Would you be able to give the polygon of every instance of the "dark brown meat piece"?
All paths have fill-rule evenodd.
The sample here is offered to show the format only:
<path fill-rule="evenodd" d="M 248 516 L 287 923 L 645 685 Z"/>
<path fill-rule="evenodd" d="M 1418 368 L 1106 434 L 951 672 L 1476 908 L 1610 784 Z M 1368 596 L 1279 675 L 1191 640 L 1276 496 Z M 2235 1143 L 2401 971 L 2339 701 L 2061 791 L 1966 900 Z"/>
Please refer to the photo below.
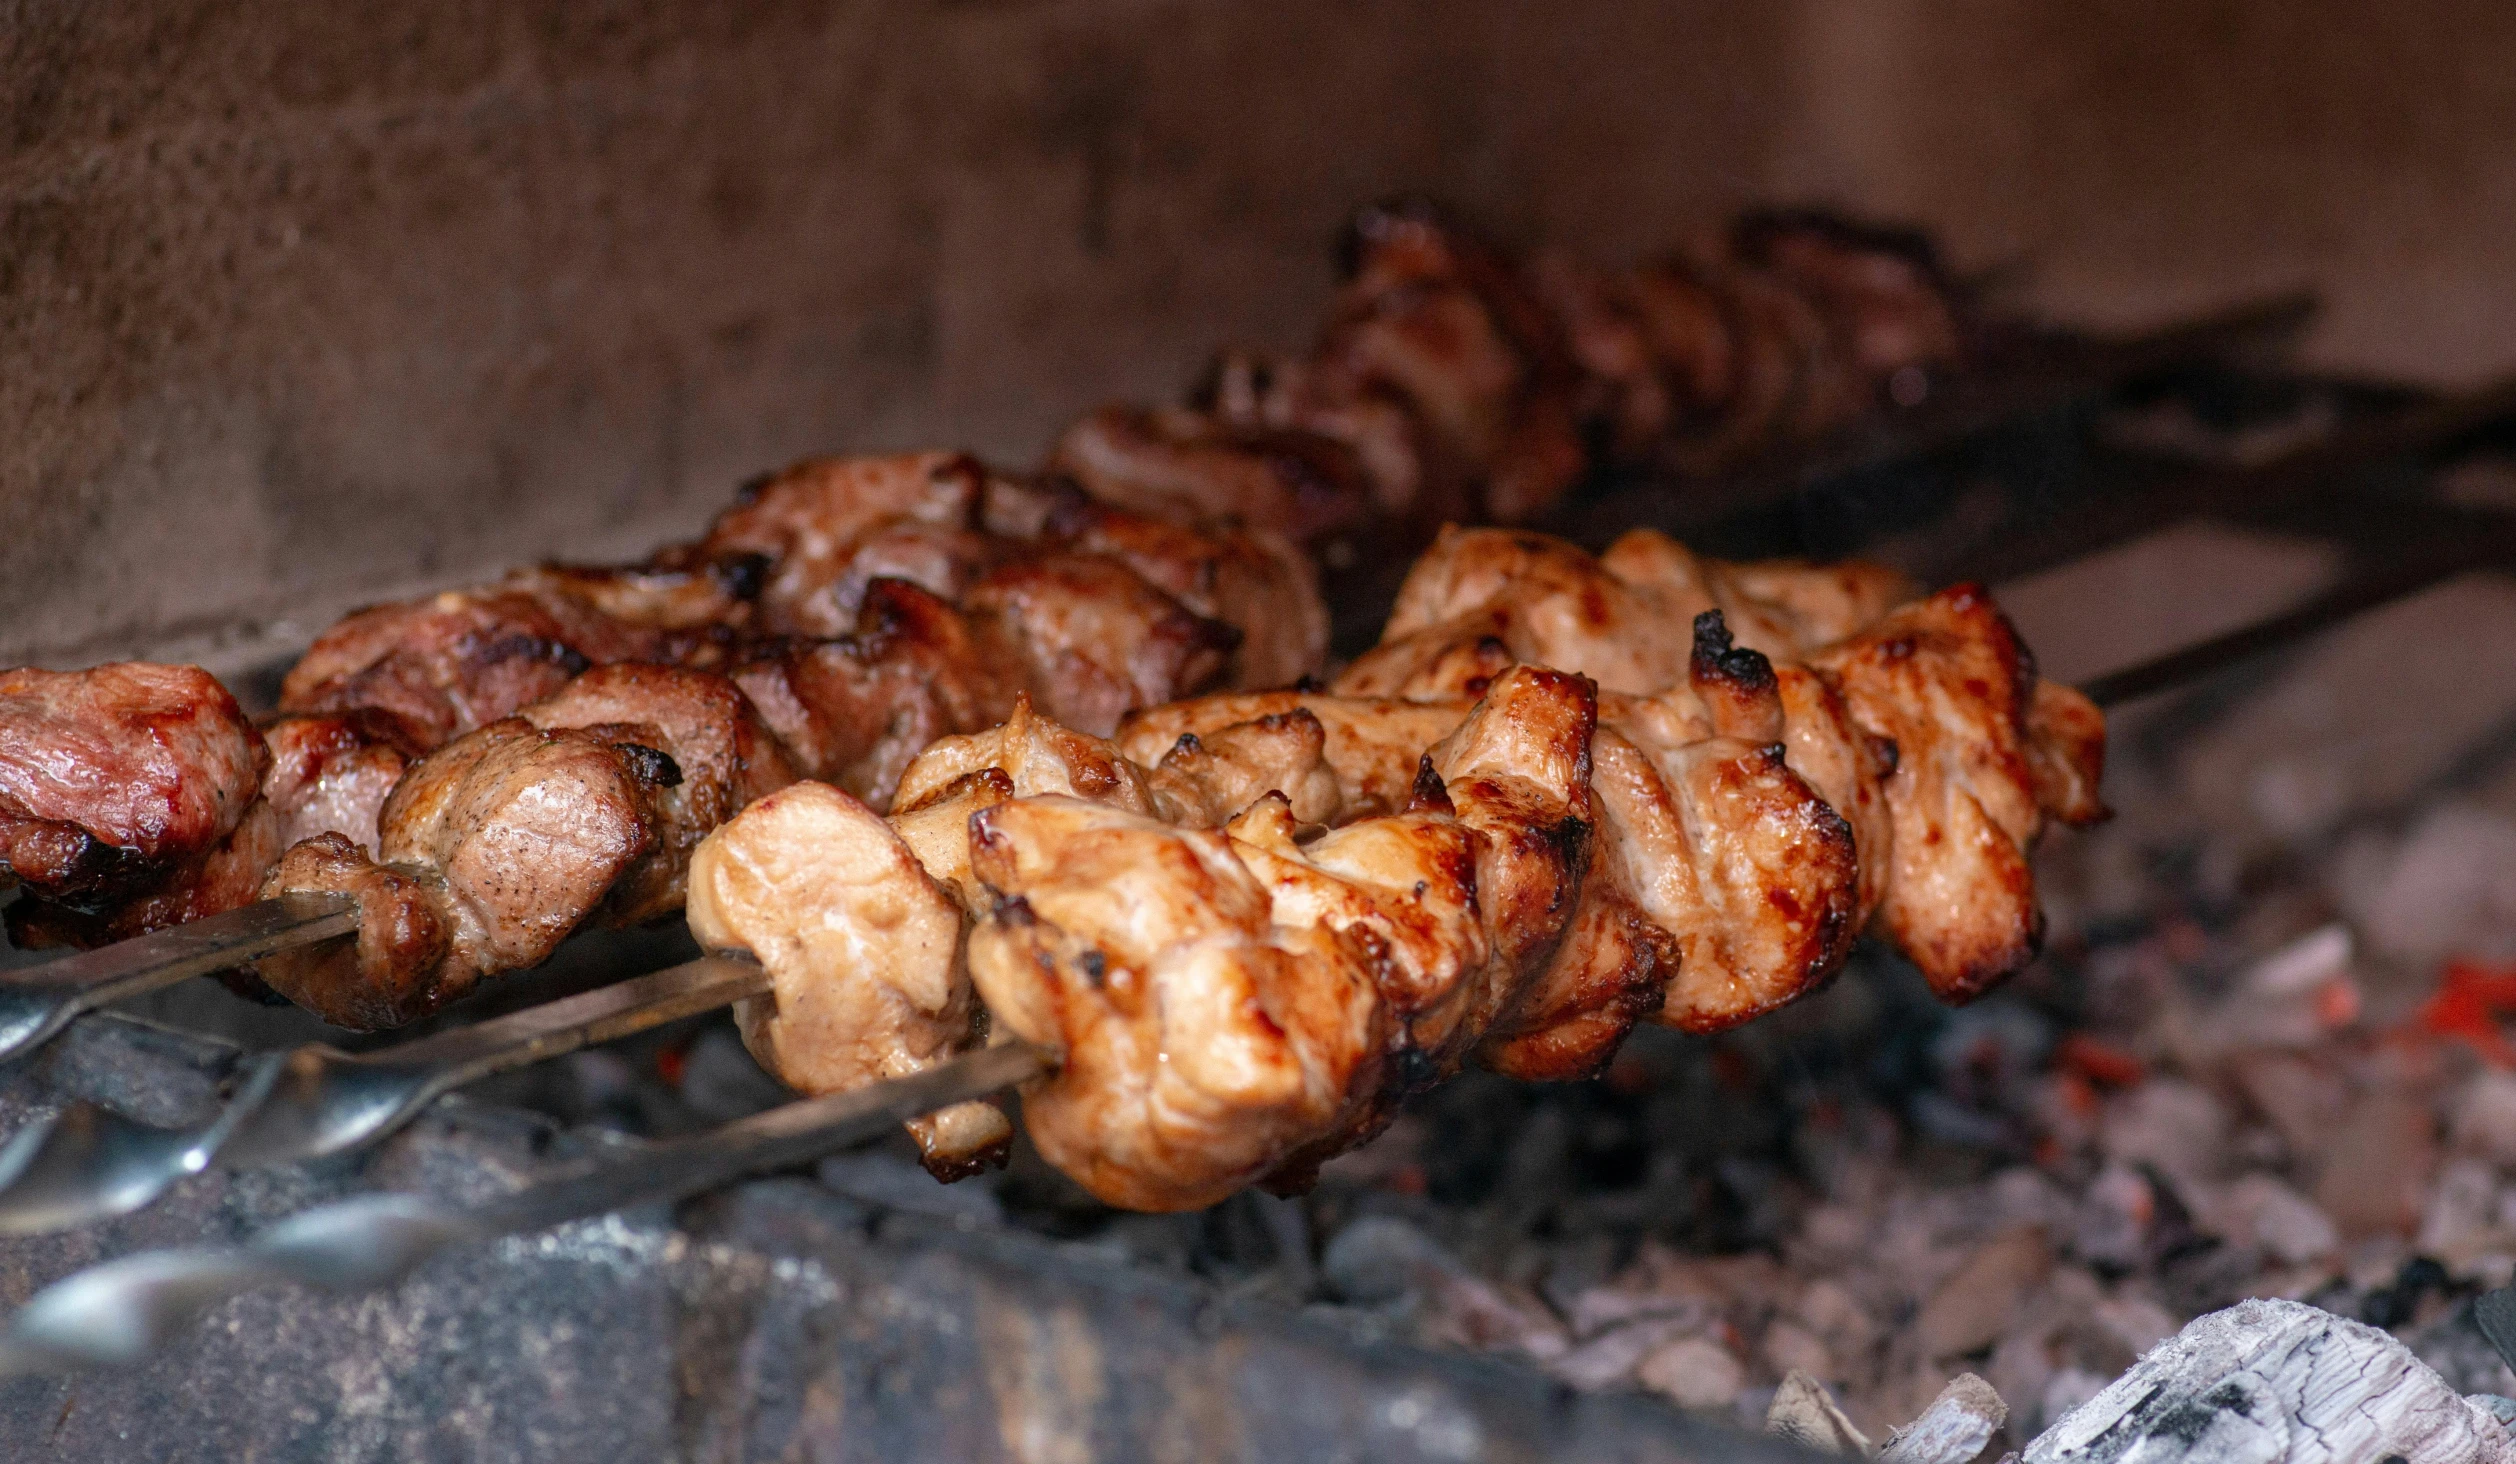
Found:
<path fill-rule="evenodd" d="M 490 589 L 446 592 L 429 598 L 357 611 L 321 635 L 283 681 L 279 707 L 286 712 L 345 712 L 371 708 L 393 713 L 430 746 L 437 746 L 557 692 L 570 679 L 595 665 L 629 661 L 712 664 L 723 661 L 735 631 L 724 619 L 680 623 L 692 608 L 660 594 L 629 594 L 621 582 L 648 576 L 624 570 L 616 580 L 599 571 L 525 571 Z M 628 619 L 617 613 L 641 606 L 660 607 L 661 623 Z M 714 583 L 707 571 L 689 571 L 697 584 Z"/>
<path fill-rule="evenodd" d="M 1357 524 L 1374 497 L 1362 463 L 1352 447 L 1324 434 L 1232 420 L 1191 409 L 1144 410 L 1110 405 L 1079 420 L 1062 434 L 1047 460 L 1050 469 L 1072 477 L 1099 502 L 1140 514 L 1175 520 L 1230 520 L 1307 543 Z"/>
<path fill-rule="evenodd" d="M 334 833 L 289 850 L 264 884 L 264 898 L 300 890 L 356 894 L 366 915 L 356 942 L 295 951 L 261 961 L 258 973 L 272 988 L 333 1024 L 366 1031 L 408 1024 L 467 994 L 485 975 L 536 965 L 603 904 L 655 843 L 660 828 L 659 795 L 677 772 L 661 752 L 606 736 L 608 729 L 541 730 L 518 717 L 491 723 L 414 764 L 385 804 L 374 858 Z"/>
<path fill-rule="evenodd" d="M 371 708 L 335 713 L 282 714 L 265 725 L 262 733 L 274 757 L 262 793 L 278 815 L 281 849 L 325 833 L 336 833 L 371 851 L 378 845 L 378 819 L 383 803 L 410 764 L 426 753 L 427 741 L 391 712 Z"/>
<path fill-rule="evenodd" d="M 30 669 L 0 672 L 0 883 L 15 881 L 34 897 L 93 910 L 156 889 L 218 848 L 240 825 L 254 801 L 269 753 L 231 695 L 211 676 L 195 667 L 116 662 L 73 674 Z"/>
<path fill-rule="evenodd" d="M 591 670 L 550 699 L 523 709 L 519 717 L 546 731 L 574 728 L 594 730 L 609 740 L 650 748 L 669 756 L 677 776 L 655 791 L 656 828 L 653 842 L 631 872 L 616 883 L 607 898 L 607 920 L 632 925 L 682 908 L 690 855 L 703 838 L 750 803 L 795 781 L 797 775 L 781 746 L 736 684 L 716 674 L 651 665 L 628 664 Z"/>

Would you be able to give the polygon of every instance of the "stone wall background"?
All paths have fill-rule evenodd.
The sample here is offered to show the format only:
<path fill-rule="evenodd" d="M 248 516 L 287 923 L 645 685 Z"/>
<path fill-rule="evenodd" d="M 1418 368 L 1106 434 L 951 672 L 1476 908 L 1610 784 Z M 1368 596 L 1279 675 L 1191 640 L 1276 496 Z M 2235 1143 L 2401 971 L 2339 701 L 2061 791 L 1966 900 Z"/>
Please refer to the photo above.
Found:
<path fill-rule="evenodd" d="M 1710 224 L 1748 198 L 1818 198 L 1928 220 L 1970 265 L 2022 265 L 2030 303 L 2074 319 L 2125 323 L 2303 279 L 2332 303 L 2311 350 L 2328 364 L 2468 380 L 2516 359 L 2516 10 L 2440 0 L 2370 11 L 2335 0 L 2259 3 L 1799 0 L 1765 6 L 1623 0 L 1200 4 L 1177 0 L 969 0 L 924 4 L 384 0 L 358 7 L 154 0 L 110 8 L 30 0 L 0 10 L 0 662 L 76 663 L 140 649 L 228 662 L 308 634 L 344 606 L 544 554 L 622 555 L 696 526 L 742 476 L 808 451 L 958 443 L 1021 462 L 1067 417 L 1106 395 L 1171 396 L 1221 341 L 1297 345 L 1329 289 L 1328 239 L 1353 203 L 1405 188 L 1449 197 L 1508 236 L 1561 238 L 1613 256 Z"/>

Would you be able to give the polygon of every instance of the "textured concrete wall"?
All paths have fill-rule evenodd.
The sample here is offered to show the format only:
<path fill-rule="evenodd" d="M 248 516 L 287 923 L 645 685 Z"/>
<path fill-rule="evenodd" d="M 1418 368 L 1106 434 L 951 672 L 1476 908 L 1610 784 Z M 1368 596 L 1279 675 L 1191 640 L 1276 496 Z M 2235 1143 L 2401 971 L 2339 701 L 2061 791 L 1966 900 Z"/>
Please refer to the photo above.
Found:
<path fill-rule="evenodd" d="M 1218 341 L 1298 342 L 1327 289 L 1326 238 L 1351 203 L 1403 187 L 1448 194 L 1503 228 L 1629 251 L 1778 189 L 1933 218 L 1974 261 L 2024 255 L 2047 297 L 2077 311 L 2137 314 L 2299 276 L 2322 279 L 2341 303 L 2324 349 L 2390 366 L 2487 367 L 2516 312 L 2516 233 L 2503 227 L 2516 186 L 2515 12 L 2439 0 L 2373 14 L 2337 0 L 2251 6 L 1808 0 L 1771 6 L 1591 0 L 1541 8 L 1494 0 L 1295 0 L 1263 7 L 1166 0 L 740 5 L 385 0 L 357 7 L 154 0 L 109 7 L 35 0 L 0 8 L 0 659 L 82 660 L 146 644 L 221 659 L 193 633 L 250 621 L 283 643 L 352 601 L 543 553 L 618 554 L 695 525 L 741 475 L 808 450 L 956 442 L 1023 459 L 1070 413 L 1107 394 L 1170 395 Z"/>

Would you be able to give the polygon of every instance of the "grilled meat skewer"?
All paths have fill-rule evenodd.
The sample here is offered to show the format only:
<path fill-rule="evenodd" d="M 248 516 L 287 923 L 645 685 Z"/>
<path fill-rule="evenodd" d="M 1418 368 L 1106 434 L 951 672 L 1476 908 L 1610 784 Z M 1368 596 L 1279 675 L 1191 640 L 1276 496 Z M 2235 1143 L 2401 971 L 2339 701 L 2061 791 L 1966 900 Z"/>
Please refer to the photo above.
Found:
<path fill-rule="evenodd" d="M 941 742 L 909 769 L 889 821 L 807 784 L 761 804 L 712 835 L 695 860 L 691 917 L 703 944 L 758 954 L 773 986 L 746 1014 L 746 1033 L 764 1064 L 807 1092 L 835 1091 L 937 1063 L 1003 1029 L 1061 1054 L 1065 1065 L 1025 1100 L 1042 1153 L 1111 1204 L 1191 1208 L 1254 1180 L 1298 1188 L 1321 1160 L 1368 1135 L 1404 1092 L 1475 1057 L 1514 1076 L 1557 1079 L 1597 1071 L 1637 1019 L 1702 1030 L 1739 1023 L 1811 989 L 1839 965 L 1855 932 L 1872 917 L 1956 1001 L 1972 996 L 2031 955 L 2037 917 L 2022 853 L 2047 816 L 2091 817 L 2103 726 L 2050 715 L 2076 695 L 2040 687 L 1989 600 L 1962 589 L 1918 601 L 1788 667 L 1732 641 L 1716 608 L 1695 619 L 1686 682 L 1647 695 L 1595 693 L 1588 678 L 1495 661 L 1503 646 L 1415 647 L 1438 674 L 1477 669 L 1478 694 L 1431 700 L 1288 692 L 1201 699 L 1138 714 L 1110 745 L 1024 715 L 996 732 Z M 988 1153 L 924 1132 L 929 1167 L 953 1174 Z M 992 1147 L 1011 1131 L 971 1108 L 959 1131 Z M 823 853 L 836 842 L 872 877 L 831 878 Z M 1827 791 L 1789 765 L 1796 747 L 1814 749 Z M 1917 743 L 1910 761 L 1892 752 L 1879 724 Z M 1859 810 L 1859 833 L 1827 795 Z"/>

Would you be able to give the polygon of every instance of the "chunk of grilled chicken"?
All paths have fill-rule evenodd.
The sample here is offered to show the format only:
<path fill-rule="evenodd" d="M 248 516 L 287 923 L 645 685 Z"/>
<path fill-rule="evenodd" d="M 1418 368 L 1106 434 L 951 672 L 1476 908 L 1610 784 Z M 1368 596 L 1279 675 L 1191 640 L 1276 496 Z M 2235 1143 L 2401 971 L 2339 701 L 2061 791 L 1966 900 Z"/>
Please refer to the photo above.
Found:
<path fill-rule="evenodd" d="M 1061 1069 L 1026 1092 L 1025 1113 L 1042 1154 L 1108 1202 L 1143 1209 L 1195 1208 L 1269 1174 L 1297 1184 L 1320 1159 L 1366 1134 L 1401 1088 L 1450 1072 L 1485 1028 L 1510 1009 L 1559 942 L 1586 856 L 1590 692 L 1579 679 L 1524 669 L 1499 681 L 1488 698 L 1423 758 L 1419 797 L 1406 811 L 1350 822 L 1303 844 L 1284 796 L 1269 793 L 1221 828 L 1189 829 L 1106 804 L 1054 795 L 1015 799 L 980 811 L 970 822 L 973 875 L 1000 896 L 970 935 L 971 976 L 999 1024 L 1061 1054 Z"/>
<path fill-rule="evenodd" d="M 835 1093 L 912 1073 L 969 1046 L 977 1013 L 961 950 L 963 915 L 959 896 L 930 875 L 908 843 L 862 803 L 825 784 L 803 783 L 758 801 L 704 842 L 691 863 L 689 913 L 693 933 L 707 949 L 746 951 L 761 960 L 771 980 L 771 994 L 742 1003 L 736 1014 L 745 1041 L 766 1067 L 800 1092 Z M 1001 1161 L 1011 1141 L 1011 1126 L 997 1104 L 962 1103 L 909 1125 L 936 1177 L 949 1179 Z M 957 836 L 966 847 L 966 811 Z"/>
<path fill-rule="evenodd" d="M 1886 933 L 1924 973 L 1943 1000 L 1968 1000 L 2023 966 L 2039 947 L 2043 924 L 2026 855 L 2048 819 L 2087 824 L 2106 814 L 2095 795 L 2103 762 L 2102 714 L 2075 690 L 2037 678 L 2032 657 L 1986 591 L 1971 585 L 1952 588 L 1894 611 L 1864 632 L 1814 654 L 1809 665 L 1839 688 L 1855 722 L 1896 749 L 1896 768 L 1882 783 L 1893 828 L 1893 865 L 1878 918 Z"/>
<path fill-rule="evenodd" d="M 2042 927 L 2025 855 L 2049 818 L 2077 824 L 2101 818 L 2102 716 L 2074 690 L 2040 681 L 2014 630 L 1982 590 L 1962 586 L 1888 612 L 1857 634 L 1794 654 L 1796 640 L 1824 635 L 1892 595 L 1882 576 L 1765 567 L 1746 579 L 1760 590 L 1746 608 L 1763 616 L 1757 639 L 1798 661 L 1775 670 L 1785 761 L 1847 821 L 1859 858 L 1854 925 L 1871 918 L 1948 1000 L 1973 997 L 2032 958 Z M 1651 695 L 1669 657 L 1676 625 L 1705 595 L 1634 593 L 1635 581 L 1557 541 L 1486 534 L 1487 546 L 1428 576 L 1419 616 L 1392 616 L 1393 640 L 1357 659 L 1335 689 L 1442 701 L 1469 695 L 1499 668 L 1525 659 L 1591 674 L 1611 696 L 1602 721 L 1617 733 L 1628 729 L 1615 695 Z M 1696 560 L 1703 584 L 1743 584 L 1722 567 Z M 1677 564 L 1683 549 L 1659 538 L 1650 558 Z M 1460 602 L 1498 607 L 1444 620 L 1433 618 Z M 1625 636 L 1600 633 L 1612 621 Z"/>
<path fill-rule="evenodd" d="M 594 918 L 622 924 L 653 918 L 680 906 L 689 859 L 702 837 L 738 808 L 792 780 L 784 756 L 737 690 L 711 673 L 635 665 L 597 669 L 522 713 L 467 734 L 414 763 L 383 803 L 373 855 L 336 832 L 291 847 L 263 883 L 263 894 L 331 890 L 355 895 L 363 910 L 357 942 L 297 951 L 262 961 L 259 974 L 272 988 L 336 1025 L 366 1030 L 407 1024 L 466 994 L 486 977 L 540 963 L 570 933 Z"/>
<path fill-rule="evenodd" d="M 1833 973 L 1883 888 L 1884 866 L 1874 875 L 1858 861 L 1853 833 L 1823 790 L 1793 766 L 1811 744 L 1857 784 L 1844 799 L 1883 850 L 1887 833 L 1876 751 L 1814 674 L 1732 646 L 1715 611 L 1705 614 L 1685 682 L 1649 696 L 1601 695 L 1591 757 L 1597 835 L 1569 936 L 1519 1009 L 1481 1038 L 1480 1061 L 1519 1077 L 1557 1080 L 1594 1072 L 1636 1021 L 1652 1017 L 1697 1032 L 1737 1024 L 1805 993 Z M 1274 735 L 1272 756 L 1248 756 L 1251 733 L 1296 719 L 1325 729 L 1316 759 L 1327 764 L 1346 812 L 1391 810 L 1406 789 L 1411 750 L 1446 736 L 1472 705 L 1462 690 L 1454 700 L 1413 701 L 1295 692 L 1201 698 L 1135 715 L 1120 731 L 1120 745 L 1167 794 L 1185 766 L 1236 793 L 1269 779 L 1289 789 L 1310 770 L 1292 738 Z M 1237 784 L 1203 771 L 1206 763 L 1224 763 Z"/>
<path fill-rule="evenodd" d="M 1735 565 L 1704 559 L 1657 530 L 1632 530 L 1597 558 L 1558 538 L 1527 531 L 1448 527 L 1407 574 L 1379 643 L 1337 677 L 1337 689 L 1352 695 L 1473 696 L 1477 677 L 1520 662 L 1578 669 L 1611 690 L 1641 693 L 1686 682 L 1695 650 L 1693 620 L 1707 610 L 1719 610 L 1737 643 L 1776 659 L 1792 659 L 1856 631 L 1914 592 L 1908 581 L 1891 570 L 1854 561 L 1820 567 L 1789 561 Z"/>

